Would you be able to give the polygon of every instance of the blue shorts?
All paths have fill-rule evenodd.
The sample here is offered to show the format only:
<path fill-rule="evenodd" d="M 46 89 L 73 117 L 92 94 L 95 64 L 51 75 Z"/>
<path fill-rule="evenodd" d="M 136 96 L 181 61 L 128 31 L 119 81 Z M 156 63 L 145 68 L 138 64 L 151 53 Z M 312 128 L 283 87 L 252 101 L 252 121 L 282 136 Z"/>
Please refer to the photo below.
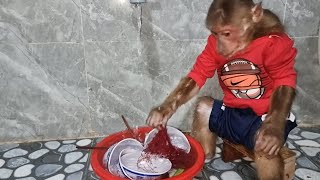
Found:
<path fill-rule="evenodd" d="M 232 108 L 224 106 L 223 102 L 219 100 L 214 100 L 214 102 L 212 110 L 209 121 L 209 128 L 212 132 L 216 133 L 219 137 L 224 138 L 236 144 L 240 144 L 244 145 L 247 149 L 253 150 L 255 143 L 255 135 L 261 126 L 264 119 L 265 115 L 261 116 L 257 116 L 253 110 L 249 108 L 244 109 Z M 289 114 L 285 130 L 285 141 L 288 135 L 291 130 L 297 126 L 294 116 L 292 113 Z"/>

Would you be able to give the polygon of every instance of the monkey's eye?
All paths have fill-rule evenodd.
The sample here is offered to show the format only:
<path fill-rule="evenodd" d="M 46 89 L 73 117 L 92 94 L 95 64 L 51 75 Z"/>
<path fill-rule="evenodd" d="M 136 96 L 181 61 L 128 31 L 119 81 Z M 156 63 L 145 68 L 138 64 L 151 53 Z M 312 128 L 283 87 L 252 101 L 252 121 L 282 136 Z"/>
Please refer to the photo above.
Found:
<path fill-rule="evenodd" d="M 229 37 L 231 33 L 229 32 L 225 32 L 221 33 L 222 36 Z"/>
<path fill-rule="evenodd" d="M 219 35 L 215 32 L 213 31 L 212 31 L 210 32 L 215 36 Z"/>

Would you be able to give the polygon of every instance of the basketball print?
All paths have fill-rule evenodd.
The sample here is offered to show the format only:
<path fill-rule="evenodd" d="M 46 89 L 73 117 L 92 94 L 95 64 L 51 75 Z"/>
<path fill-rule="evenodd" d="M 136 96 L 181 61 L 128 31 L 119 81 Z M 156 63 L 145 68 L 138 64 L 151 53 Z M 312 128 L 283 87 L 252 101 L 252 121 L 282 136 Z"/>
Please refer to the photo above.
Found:
<path fill-rule="evenodd" d="M 259 99 L 262 95 L 264 93 L 264 89 L 262 85 L 259 68 L 251 62 L 247 60 L 243 59 L 237 59 L 230 61 L 224 65 L 221 71 L 221 79 L 225 86 L 226 85 L 237 98 L 254 99 Z"/>

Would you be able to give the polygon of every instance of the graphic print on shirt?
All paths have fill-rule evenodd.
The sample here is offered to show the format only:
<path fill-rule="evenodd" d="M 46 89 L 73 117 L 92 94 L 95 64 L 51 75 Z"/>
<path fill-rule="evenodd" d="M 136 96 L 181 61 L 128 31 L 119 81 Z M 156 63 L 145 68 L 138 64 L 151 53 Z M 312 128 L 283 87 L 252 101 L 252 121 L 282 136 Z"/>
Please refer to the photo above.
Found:
<path fill-rule="evenodd" d="M 222 82 L 226 85 L 237 98 L 252 99 L 260 99 L 264 92 L 264 88 L 262 85 L 262 83 L 260 75 L 260 70 L 256 65 L 249 61 L 245 59 L 234 59 L 225 64 L 222 68 L 221 73 L 221 78 Z"/>

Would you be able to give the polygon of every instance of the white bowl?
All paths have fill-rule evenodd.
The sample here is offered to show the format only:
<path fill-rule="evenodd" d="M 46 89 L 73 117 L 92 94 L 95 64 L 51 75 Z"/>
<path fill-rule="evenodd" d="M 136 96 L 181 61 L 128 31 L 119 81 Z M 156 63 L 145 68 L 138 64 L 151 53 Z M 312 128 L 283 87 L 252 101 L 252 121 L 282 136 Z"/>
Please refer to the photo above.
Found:
<path fill-rule="evenodd" d="M 172 145 L 173 145 L 179 148 L 185 150 L 188 154 L 190 151 L 191 147 L 189 142 L 185 135 L 179 130 L 175 128 L 170 126 L 166 126 L 168 135 L 169 135 Z M 148 145 L 152 140 L 158 132 L 158 129 L 154 128 L 156 129 L 151 130 L 146 136 L 144 143 L 145 148 L 147 148 Z"/>
<path fill-rule="evenodd" d="M 166 173 L 171 169 L 172 165 L 172 164 L 169 159 L 158 156 L 153 155 L 152 154 L 150 159 L 138 162 L 139 158 L 145 153 L 141 151 L 133 151 L 129 152 L 124 150 L 120 153 L 119 158 L 120 166 L 122 171 L 129 179 L 134 180 L 155 180 L 160 178 L 162 174 Z"/>
<path fill-rule="evenodd" d="M 136 150 L 142 151 L 143 149 L 143 147 L 141 143 L 135 139 L 131 138 L 127 138 L 120 141 L 113 147 L 109 156 L 108 163 L 108 171 L 114 175 L 121 177 L 125 177 L 126 176 L 122 173 L 119 162 L 119 156 L 121 152 L 121 151 L 126 150 L 126 152 L 130 152 Z M 108 156 L 107 154 L 106 156 Z"/>
<path fill-rule="evenodd" d="M 102 163 L 103 161 L 103 165 L 107 170 L 108 166 L 108 163 L 111 153 L 113 149 L 117 143 L 114 144 L 108 148 L 108 149 L 104 155 L 103 158 Z"/>

